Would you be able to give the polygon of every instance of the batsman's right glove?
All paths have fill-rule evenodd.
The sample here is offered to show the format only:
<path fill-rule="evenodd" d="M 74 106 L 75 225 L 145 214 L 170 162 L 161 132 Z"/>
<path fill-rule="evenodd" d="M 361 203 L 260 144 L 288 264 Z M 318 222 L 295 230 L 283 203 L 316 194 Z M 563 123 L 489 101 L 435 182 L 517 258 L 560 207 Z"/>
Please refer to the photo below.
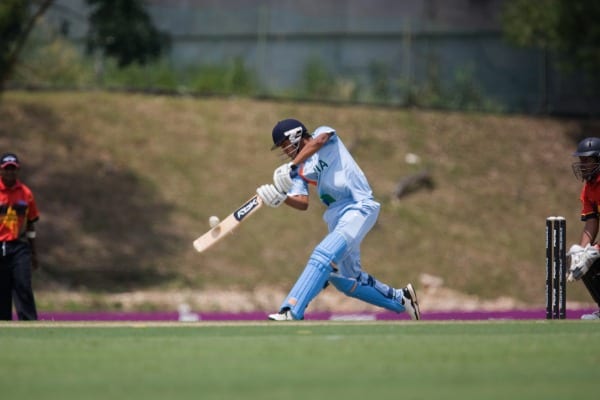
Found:
<path fill-rule="evenodd" d="M 290 162 L 279 166 L 274 172 L 273 177 L 275 188 L 279 191 L 283 193 L 289 192 L 292 187 L 293 183 L 292 178 L 297 175 L 297 166 Z"/>

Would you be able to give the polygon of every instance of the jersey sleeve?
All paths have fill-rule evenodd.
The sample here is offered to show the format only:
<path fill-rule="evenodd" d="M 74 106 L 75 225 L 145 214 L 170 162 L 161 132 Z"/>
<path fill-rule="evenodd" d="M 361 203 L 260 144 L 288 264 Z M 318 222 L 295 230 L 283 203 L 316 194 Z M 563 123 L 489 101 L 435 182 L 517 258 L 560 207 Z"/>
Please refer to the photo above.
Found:
<path fill-rule="evenodd" d="M 287 192 L 288 196 L 302 195 L 307 196 L 309 195 L 308 184 L 302 177 L 298 176 L 298 177 L 294 178 L 292 184 L 292 188 Z"/>
<path fill-rule="evenodd" d="M 585 184 L 581 193 L 580 198 L 582 205 L 581 216 L 581 220 L 585 221 L 589 219 L 598 218 L 598 206 L 597 202 L 592 201 L 588 194 L 589 186 Z"/>
<path fill-rule="evenodd" d="M 39 218 L 39 211 L 35 199 L 31 190 L 27 189 L 26 191 L 27 195 L 28 208 L 27 215 L 27 221 L 31 223 L 32 222 L 36 222 Z"/>
<path fill-rule="evenodd" d="M 317 128 L 312 135 L 313 138 L 315 138 L 323 134 L 327 133 L 331 134 L 332 138 L 335 134 L 336 136 L 336 131 L 332 127 L 326 126 L 321 126 Z"/>

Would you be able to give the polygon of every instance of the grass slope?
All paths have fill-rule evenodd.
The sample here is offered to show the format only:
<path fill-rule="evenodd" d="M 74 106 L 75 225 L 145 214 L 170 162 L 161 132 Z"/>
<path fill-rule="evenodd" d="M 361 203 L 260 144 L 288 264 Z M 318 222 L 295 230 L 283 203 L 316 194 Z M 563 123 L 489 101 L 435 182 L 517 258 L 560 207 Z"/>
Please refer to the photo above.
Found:
<path fill-rule="evenodd" d="M 385 323 L 267 324 L 251 325 L 237 324 L 222 326 L 196 324 L 178 327 L 143 325 L 74 326 L 70 327 L 32 325 L 0 328 L 0 340 L 3 344 L 3 362 L 0 366 L 0 382 L 5 398 L 68 399 L 198 399 L 327 399 L 331 398 L 362 399 L 374 395 L 393 398 L 420 399 L 551 399 L 584 398 L 597 389 L 596 367 L 600 359 L 599 351 L 588 346 L 600 339 L 596 323 L 564 322 L 502 322 L 437 324 L 433 323 Z"/>
<path fill-rule="evenodd" d="M 323 207 L 314 200 L 308 212 L 303 214 L 287 208 L 265 209 L 242 226 L 237 234 L 202 256 L 192 250 L 191 241 L 207 229 L 209 215 L 226 216 L 253 193 L 257 185 L 271 181 L 272 170 L 282 162 L 269 150 L 271 128 L 278 119 L 295 116 L 312 129 L 323 123 L 335 127 L 367 174 L 382 208 L 380 220 L 363 245 L 363 263 L 366 270 L 377 277 L 398 286 L 425 273 L 441 276 L 449 287 L 485 298 L 508 296 L 536 304 L 543 303 L 544 217 L 559 214 L 568 217 L 568 243 L 577 240 L 581 227 L 578 221 L 580 185 L 570 173 L 571 154 L 579 138 L 600 133 L 594 121 L 455 113 L 399 109 L 257 101 L 237 98 L 173 98 L 99 92 L 69 93 L 40 93 L 6 92 L 0 103 L 0 149 L 18 151 L 24 163 L 22 177 L 35 190 L 43 216 L 39 224 L 41 256 L 44 268 L 35 280 L 39 289 L 58 287 L 104 292 L 140 288 L 225 288 L 248 291 L 260 285 L 288 287 L 325 231 L 321 218 Z M 431 171 L 436 186 L 397 200 L 392 195 L 400 179 L 426 168 Z M 579 285 L 572 285 L 570 299 L 590 301 Z M 419 154 L 424 162 L 417 166 L 404 163 L 407 152 Z"/>

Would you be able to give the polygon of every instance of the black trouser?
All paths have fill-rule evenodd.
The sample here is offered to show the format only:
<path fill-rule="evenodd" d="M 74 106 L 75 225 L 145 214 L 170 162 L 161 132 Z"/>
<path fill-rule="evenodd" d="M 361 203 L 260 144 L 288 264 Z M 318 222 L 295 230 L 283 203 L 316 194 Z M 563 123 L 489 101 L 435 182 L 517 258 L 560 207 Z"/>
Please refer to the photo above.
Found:
<path fill-rule="evenodd" d="M 582 280 L 589 292 L 593 299 L 597 304 L 600 309 L 600 259 L 594 263 L 582 278 Z"/>
<path fill-rule="evenodd" d="M 37 320 L 37 311 L 32 287 L 31 270 L 31 250 L 28 243 L 19 241 L 12 241 L 10 242 L 0 242 L 0 320 L 12 320 L 12 302 L 14 301 L 17 314 L 19 320 Z"/>

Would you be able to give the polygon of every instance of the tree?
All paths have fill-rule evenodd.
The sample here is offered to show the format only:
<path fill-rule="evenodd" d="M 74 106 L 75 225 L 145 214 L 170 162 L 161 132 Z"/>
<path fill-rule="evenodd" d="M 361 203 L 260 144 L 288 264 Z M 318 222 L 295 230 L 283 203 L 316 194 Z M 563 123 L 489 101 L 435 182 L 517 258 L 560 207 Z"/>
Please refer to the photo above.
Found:
<path fill-rule="evenodd" d="M 600 18 L 600 0 L 542 0 L 538 1 L 524 0 L 510 0 L 506 5 L 502 17 L 503 30 L 507 38 L 516 45 L 536 47 L 549 52 L 553 54 L 562 66 L 571 69 L 577 68 L 586 72 L 591 77 L 596 77 L 600 71 L 600 26 L 598 22 Z"/>
<path fill-rule="evenodd" d="M 90 28 L 87 34 L 87 44 L 88 50 L 93 51 L 99 48 L 107 56 L 116 58 L 119 66 L 123 67 L 133 63 L 144 64 L 159 57 L 169 45 L 169 37 L 155 27 L 145 9 L 143 0 L 86 0 L 92 9 L 88 19 Z M 37 21 L 56 0 L 0 0 L 0 93 L 17 63 L 21 51 Z"/>
<path fill-rule="evenodd" d="M 159 57 L 164 49 L 169 46 L 169 38 L 166 34 L 159 31 L 153 24 L 148 14 L 144 8 L 142 0 L 87 0 L 88 4 L 93 8 L 89 18 L 90 26 L 87 36 L 87 47 L 90 52 L 100 48 L 108 56 L 116 58 L 118 65 L 122 67 L 135 63 L 144 64 Z"/>
<path fill-rule="evenodd" d="M 0 92 L 4 89 L 4 84 L 13 70 L 22 49 L 37 20 L 48 8 L 55 0 L 3 0 L 0 4 L 0 39 Z"/>

